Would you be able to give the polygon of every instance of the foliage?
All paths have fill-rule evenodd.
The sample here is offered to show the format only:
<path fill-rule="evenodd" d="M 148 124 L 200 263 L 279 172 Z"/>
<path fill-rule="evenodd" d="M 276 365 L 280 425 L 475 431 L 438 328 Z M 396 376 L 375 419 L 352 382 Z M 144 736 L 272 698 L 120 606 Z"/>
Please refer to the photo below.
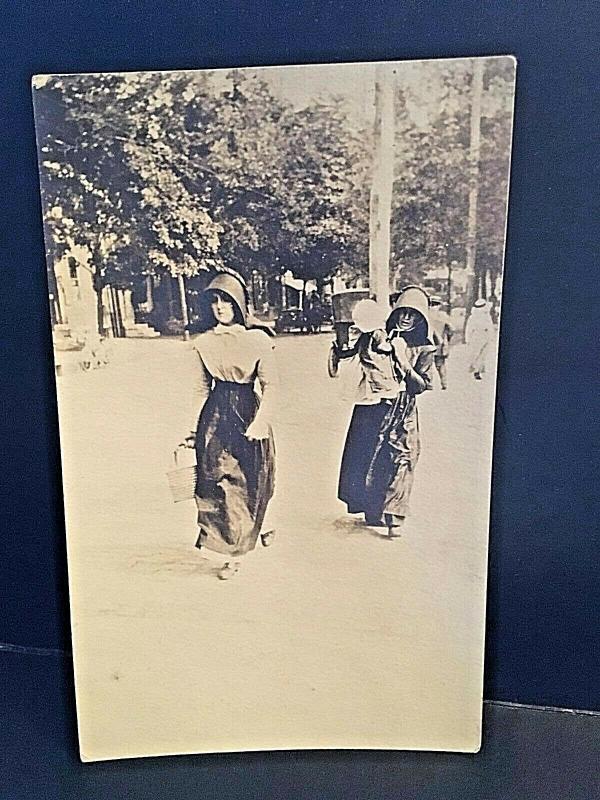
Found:
<path fill-rule="evenodd" d="M 300 108 L 273 92 L 263 73 L 230 71 L 53 76 L 37 81 L 35 95 L 44 213 L 50 262 L 76 246 L 87 250 L 98 288 L 105 282 L 129 287 L 149 273 L 194 276 L 208 270 L 233 269 L 248 278 L 256 271 L 266 279 L 290 269 L 297 278 L 323 283 L 336 272 L 351 280 L 368 275 L 369 207 L 372 132 L 367 121 L 351 117 L 345 98 L 329 97 Z M 464 265 L 468 200 L 471 67 L 465 60 L 410 65 L 398 73 L 396 97 L 396 158 L 392 222 L 392 265 L 400 282 L 420 282 L 433 270 L 454 261 Z M 511 111 L 512 64 L 500 58 L 485 63 L 478 227 L 477 270 L 480 275 L 497 276 L 501 272 Z"/>
<path fill-rule="evenodd" d="M 203 269 L 216 264 L 219 228 L 209 216 L 202 197 L 187 190 L 179 173 L 182 121 L 176 105 L 180 102 L 180 76 L 141 73 L 129 75 L 86 75 L 52 78 L 43 88 L 43 101 L 38 97 L 38 133 L 41 141 L 44 204 L 47 209 L 61 208 L 61 224 L 56 224 L 57 215 L 46 214 L 50 243 L 59 252 L 69 247 L 73 241 L 88 248 L 98 273 L 116 283 L 130 283 L 133 277 L 160 268 L 193 275 L 200 264 Z"/>
<path fill-rule="evenodd" d="M 193 275 L 206 269 L 235 268 L 247 277 L 255 268 L 268 277 L 289 268 L 300 277 L 326 277 L 353 254 L 357 198 L 362 194 L 354 181 L 357 141 L 348 130 L 340 107 L 317 107 L 298 111 L 273 96 L 266 84 L 255 76 L 233 71 L 220 87 L 205 73 L 137 73 L 129 75 L 87 75 L 49 78 L 36 92 L 46 227 L 54 257 L 75 243 L 88 248 L 99 275 L 115 283 L 130 284 L 137 276 L 158 270 Z"/>
<path fill-rule="evenodd" d="M 455 262 L 459 269 L 465 267 L 469 197 L 469 152 L 472 70 L 468 61 L 448 62 L 442 69 L 432 63 L 419 65 L 419 71 L 401 85 L 397 93 L 396 129 L 397 159 L 392 224 L 392 260 L 398 280 L 403 283 L 420 283 L 431 272 Z M 508 177 L 508 156 L 510 151 L 512 66 L 509 60 L 497 59 L 486 62 L 482 107 L 477 226 L 477 254 L 476 269 L 480 276 L 488 274 L 492 284 L 501 272 Z M 422 119 L 415 122 L 416 111 Z"/>
<path fill-rule="evenodd" d="M 286 133 L 290 155 L 285 166 L 284 179 L 290 191 L 290 208 L 286 221 L 286 228 L 292 245 L 290 249 L 293 259 L 290 267 L 297 278 L 324 280 L 340 269 L 359 271 L 366 268 L 368 261 L 368 216 L 369 188 L 366 174 L 370 165 L 364 154 L 370 149 L 365 145 L 365 133 L 350 128 L 340 101 L 334 100 L 330 103 L 311 106 L 294 115 L 288 122 Z"/>

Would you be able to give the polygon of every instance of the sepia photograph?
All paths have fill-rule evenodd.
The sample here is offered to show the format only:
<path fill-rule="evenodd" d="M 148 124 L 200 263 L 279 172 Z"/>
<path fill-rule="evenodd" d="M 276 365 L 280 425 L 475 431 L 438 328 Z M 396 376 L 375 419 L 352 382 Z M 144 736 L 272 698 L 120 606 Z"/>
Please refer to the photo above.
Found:
<path fill-rule="evenodd" d="M 492 450 L 516 64 L 511 56 L 161 72 L 36 75 L 32 83 L 58 406 L 80 754 L 83 761 L 191 753 L 337 748 L 477 752 L 481 743 L 484 638 Z"/>

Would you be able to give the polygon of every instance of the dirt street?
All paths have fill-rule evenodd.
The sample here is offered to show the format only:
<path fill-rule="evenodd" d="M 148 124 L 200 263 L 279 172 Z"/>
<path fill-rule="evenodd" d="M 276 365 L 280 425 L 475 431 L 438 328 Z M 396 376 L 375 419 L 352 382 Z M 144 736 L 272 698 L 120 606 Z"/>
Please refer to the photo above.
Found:
<path fill-rule="evenodd" d="M 339 461 L 352 404 L 354 368 L 343 363 L 339 379 L 327 377 L 326 358 L 331 334 L 278 337 L 276 349 L 281 378 L 280 415 L 276 425 L 277 496 L 271 511 L 278 525 L 276 542 L 249 555 L 235 580 L 217 581 L 214 566 L 197 552 L 194 502 L 172 503 L 165 475 L 172 451 L 187 429 L 191 375 L 184 342 L 173 340 L 115 340 L 109 367 L 58 378 L 69 550 L 82 750 L 103 758 L 122 751 L 131 755 L 245 749 L 436 747 L 478 742 L 481 688 L 493 386 L 491 379 L 477 383 L 467 373 L 463 346 L 455 346 L 449 364 L 449 390 L 428 392 L 419 399 L 423 445 L 405 537 L 392 542 L 347 514 L 336 496 Z"/>

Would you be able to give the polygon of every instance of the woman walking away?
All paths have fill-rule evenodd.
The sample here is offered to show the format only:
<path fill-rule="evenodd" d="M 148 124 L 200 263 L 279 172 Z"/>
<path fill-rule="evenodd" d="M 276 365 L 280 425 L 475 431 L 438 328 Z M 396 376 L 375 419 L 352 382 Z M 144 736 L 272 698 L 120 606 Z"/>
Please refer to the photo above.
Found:
<path fill-rule="evenodd" d="M 380 427 L 392 401 L 401 389 L 395 378 L 391 359 L 392 347 L 387 338 L 384 322 L 389 311 L 381 307 L 373 300 L 363 300 L 358 303 L 353 314 L 354 323 L 361 333 L 353 347 L 336 352 L 339 359 L 358 357 L 361 373 L 355 403 L 343 451 L 338 490 L 338 496 L 346 505 L 351 514 L 367 512 L 366 477 L 377 442 Z M 366 523 L 379 524 L 381 518 L 373 519 L 366 513 Z"/>
<path fill-rule="evenodd" d="M 431 387 L 431 369 L 436 348 L 433 344 L 428 318 L 428 298 L 426 293 L 417 287 L 408 287 L 400 295 L 387 321 L 388 336 L 392 346 L 394 367 L 397 379 L 400 383 L 400 391 L 387 410 L 380 427 L 377 443 L 369 467 L 366 482 L 368 514 L 372 519 L 382 519 L 387 527 L 390 539 L 399 537 L 409 509 L 409 501 L 420 450 L 420 438 L 416 396 Z"/>
<path fill-rule="evenodd" d="M 447 368 L 446 363 L 450 353 L 450 341 L 453 335 L 453 330 L 449 314 L 443 310 L 441 297 L 433 296 L 429 298 L 430 308 L 430 323 L 433 330 L 434 340 L 436 347 L 436 351 L 434 355 L 434 363 L 440 379 L 441 390 L 447 390 Z"/>
<path fill-rule="evenodd" d="M 469 370 L 476 380 L 481 380 L 487 368 L 490 354 L 490 349 L 493 333 L 493 324 L 490 312 L 490 307 L 487 301 L 479 298 L 475 302 L 466 327 L 466 339 L 469 355 Z"/>
<path fill-rule="evenodd" d="M 270 542 L 273 532 L 263 532 L 263 525 L 268 505 L 274 491 L 274 445 L 271 423 L 274 401 L 275 372 L 272 340 L 265 329 L 249 315 L 244 287 L 235 276 L 222 273 L 212 280 L 205 291 L 209 312 L 208 329 L 192 338 L 191 342 L 196 362 L 196 381 L 193 401 L 196 426 L 188 440 L 195 443 L 197 466 L 196 498 L 199 532 L 196 546 L 204 552 L 218 554 L 222 563 L 218 576 L 224 580 L 231 578 L 239 569 L 241 557 L 255 548 L 259 536 L 266 547 Z M 261 397 L 255 395 L 255 382 L 260 385 Z"/>

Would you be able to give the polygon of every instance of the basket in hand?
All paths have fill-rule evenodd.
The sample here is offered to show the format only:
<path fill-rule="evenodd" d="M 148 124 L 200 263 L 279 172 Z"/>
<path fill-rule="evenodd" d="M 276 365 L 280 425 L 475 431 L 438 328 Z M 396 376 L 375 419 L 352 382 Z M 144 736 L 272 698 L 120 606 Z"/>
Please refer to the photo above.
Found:
<path fill-rule="evenodd" d="M 197 467 L 195 461 L 195 451 L 180 444 L 173 452 L 173 468 L 167 472 L 167 477 L 174 503 L 181 502 L 181 501 L 194 499 L 197 474 Z"/>

